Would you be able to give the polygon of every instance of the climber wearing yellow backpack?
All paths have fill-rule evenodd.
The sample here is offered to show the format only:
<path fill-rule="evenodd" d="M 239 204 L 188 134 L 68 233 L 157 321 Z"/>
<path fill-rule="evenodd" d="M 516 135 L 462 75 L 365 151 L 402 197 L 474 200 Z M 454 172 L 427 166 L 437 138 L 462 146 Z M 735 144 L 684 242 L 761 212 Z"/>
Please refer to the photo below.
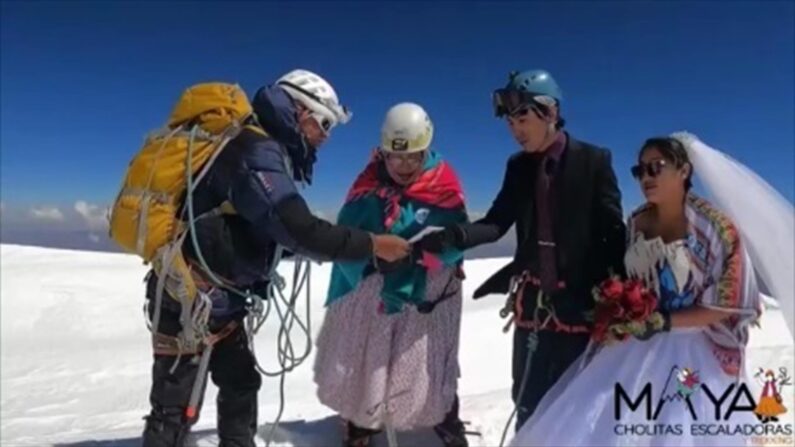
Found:
<path fill-rule="evenodd" d="M 188 89 L 178 103 L 165 129 L 150 136 L 131 164 L 111 216 L 111 236 L 125 248 L 140 255 L 153 266 L 147 281 L 148 314 L 152 324 L 154 356 L 150 408 L 143 435 L 143 446 L 181 446 L 198 417 L 207 374 L 219 388 L 217 403 L 219 444 L 230 447 L 253 447 L 257 424 L 257 395 L 261 382 L 243 324 L 253 297 L 267 297 L 282 249 L 320 260 L 400 259 L 408 254 L 409 243 L 395 236 L 372 234 L 355 229 L 331 224 L 312 215 L 294 182 L 310 183 L 317 150 L 325 142 L 334 127 L 351 119 L 331 85 L 318 75 L 304 70 L 294 70 L 259 90 L 250 103 L 238 86 L 226 84 L 201 84 Z"/>

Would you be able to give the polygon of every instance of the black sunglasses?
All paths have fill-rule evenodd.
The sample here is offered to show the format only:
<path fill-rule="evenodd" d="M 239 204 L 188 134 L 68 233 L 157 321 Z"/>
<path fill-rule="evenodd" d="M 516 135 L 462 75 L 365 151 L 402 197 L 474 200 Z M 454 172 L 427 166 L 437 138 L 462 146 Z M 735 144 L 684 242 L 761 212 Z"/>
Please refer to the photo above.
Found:
<path fill-rule="evenodd" d="M 632 176 L 638 180 L 642 180 L 644 173 L 653 178 L 658 176 L 666 166 L 670 166 L 670 164 L 667 160 L 663 159 L 659 159 L 648 163 L 644 163 L 640 162 L 636 165 L 631 168 Z"/>

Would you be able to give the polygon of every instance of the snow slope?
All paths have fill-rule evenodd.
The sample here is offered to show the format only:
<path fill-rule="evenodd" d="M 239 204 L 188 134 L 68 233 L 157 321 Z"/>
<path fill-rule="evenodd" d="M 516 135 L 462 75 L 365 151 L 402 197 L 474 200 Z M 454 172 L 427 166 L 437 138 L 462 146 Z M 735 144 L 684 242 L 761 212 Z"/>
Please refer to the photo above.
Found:
<path fill-rule="evenodd" d="M 142 417 L 147 413 L 150 360 L 149 336 L 142 315 L 145 267 L 134 256 L 4 245 L 0 246 L 0 299 L 2 315 L 1 399 L 1 445 L 6 446 L 29 445 L 104 446 L 139 446 Z M 510 411 L 510 336 L 501 332 L 503 321 L 497 316 L 504 300 L 495 296 L 477 301 L 465 299 L 461 344 L 461 377 L 462 417 L 483 437 L 471 436 L 472 446 L 496 446 Z M 339 446 L 339 423 L 331 411 L 318 403 L 314 394 L 310 359 L 287 378 L 287 405 L 272 446 Z M 777 310 L 766 312 L 761 330 L 753 330 L 748 367 L 777 368 L 783 365 L 793 372 L 793 339 Z M 200 446 L 215 446 L 215 387 L 209 385 L 205 408 L 189 443 Z M 260 434 L 264 439 L 278 410 L 278 380 L 265 378 L 260 395 Z M 312 266 L 312 331 L 317 332 L 323 315 L 322 303 L 331 265 Z M 506 262 L 502 259 L 467 261 L 466 268 L 465 297 L 470 297 L 476 286 Z M 275 367 L 276 323 L 274 319 L 256 340 L 258 357 L 265 368 Z M 440 445 L 430 430 L 399 435 L 401 445 Z M 289 279 L 293 265 L 286 261 L 279 270 Z M 375 446 L 387 446 L 384 438 L 378 439 Z M 786 402 L 793 402 L 790 386 Z"/>

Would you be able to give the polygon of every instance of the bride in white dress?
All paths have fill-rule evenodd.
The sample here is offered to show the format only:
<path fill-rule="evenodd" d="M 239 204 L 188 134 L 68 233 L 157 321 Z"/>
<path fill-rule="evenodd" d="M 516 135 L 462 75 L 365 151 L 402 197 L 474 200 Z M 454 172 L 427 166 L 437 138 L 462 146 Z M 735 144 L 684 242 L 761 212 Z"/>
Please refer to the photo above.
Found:
<path fill-rule="evenodd" d="M 758 320 L 762 307 L 755 277 L 759 276 L 768 290 L 778 296 L 785 310 L 792 305 L 792 284 L 783 278 L 792 278 L 793 268 L 791 249 L 781 250 L 781 245 L 792 247 L 793 206 L 747 169 L 688 134 L 676 134 L 670 138 L 653 138 L 644 143 L 633 171 L 648 202 L 633 213 L 629 220 L 629 242 L 625 260 L 628 276 L 642 280 L 659 297 L 659 309 L 667 321 L 663 330 L 649 329 L 624 342 L 604 346 L 591 345 L 541 401 L 534 415 L 520 428 L 511 446 L 569 446 L 748 445 L 754 432 L 747 428 L 761 424 L 750 410 L 736 411 L 725 417 L 743 382 L 748 383 L 743 359 L 749 326 Z M 736 193 L 724 196 L 735 204 L 722 211 L 690 192 L 694 164 L 699 169 L 708 162 L 714 166 L 704 187 L 730 188 Z M 745 194 L 746 205 L 753 204 L 762 215 L 743 209 L 749 217 L 728 217 L 724 211 L 736 211 Z M 746 185 L 727 185 L 727 175 L 742 173 Z M 720 419 L 716 419 L 715 403 L 734 385 L 720 406 Z M 770 243 L 771 230 L 784 239 Z M 749 405 L 742 395 L 735 406 Z M 748 230 L 760 232 L 748 239 Z M 746 197 L 760 190 L 766 194 Z"/>

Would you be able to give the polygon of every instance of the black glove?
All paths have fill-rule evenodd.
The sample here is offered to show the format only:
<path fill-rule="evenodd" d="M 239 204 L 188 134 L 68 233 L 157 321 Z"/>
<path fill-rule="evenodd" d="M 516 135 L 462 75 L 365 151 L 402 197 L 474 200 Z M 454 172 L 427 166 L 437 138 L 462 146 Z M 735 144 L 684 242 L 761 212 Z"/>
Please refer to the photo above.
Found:
<path fill-rule="evenodd" d="M 376 271 L 383 274 L 393 272 L 401 269 L 406 268 L 412 264 L 416 258 L 415 254 L 416 250 L 412 250 L 407 256 L 398 260 L 390 262 L 385 260 L 381 258 L 375 258 L 374 263 L 374 267 Z"/>
<path fill-rule="evenodd" d="M 465 239 L 465 234 L 462 228 L 458 225 L 446 226 L 444 230 L 437 231 L 428 234 L 418 241 L 414 245 L 425 251 L 437 254 L 452 248 L 460 248 Z"/>
<path fill-rule="evenodd" d="M 669 312 L 661 309 L 656 312 L 658 312 L 662 315 L 663 319 L 663 324 L 661 328 L 656 328 L 651 322 L 647 322 L 646 325 L 645 330 L 642 332 L 633 335 L 638 339 L 644 341 L 649 339 L 653 336 L 658 333 L 665 332 L 669 332 L 671 329 L 671 317 Z"/>

